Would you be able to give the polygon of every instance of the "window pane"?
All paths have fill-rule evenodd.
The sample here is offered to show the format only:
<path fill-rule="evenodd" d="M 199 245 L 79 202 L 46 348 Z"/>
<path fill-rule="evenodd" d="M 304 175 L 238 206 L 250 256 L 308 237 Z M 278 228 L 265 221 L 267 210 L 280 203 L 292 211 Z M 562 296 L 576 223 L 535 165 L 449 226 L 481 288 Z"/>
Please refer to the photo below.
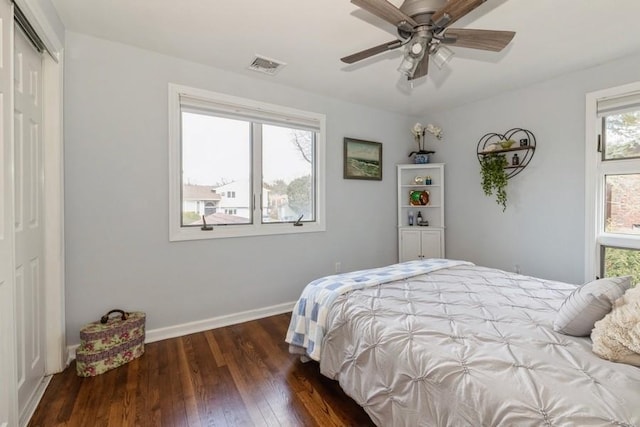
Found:
<path fill-rule="evenodd" d="M 640 110 L 628 112 L 604 117 L 604 160 L 629 158 L 632 157 L 640 157 Z"/>
<path fill-rule="evenodd" d="M 315 221 L 314 189 L 315 137 L 314 132 L 269 125 L 263 125 L 263 173 L 262 222 L 269 223 L 295 221 L 303 214 L 303 221 Z"/>
<path fill-rule="evenodd" d="M 623 175 L 605 175 L 605 231 L 613 233 L 628 234 L 640 234 L 640 174 L 627 174 Z"/>
<path fill-rule="evenodd" d="M 628 249 L 608 247 L 602 247 L 603 253 L 603 276 L 608 277 L 632 275 L 634 284 L 640 282 L 640 251 L 632 249 Z"/>
<path fill-rule="evenodd" d="M 204 215 L 207 224 L 220 225 L 245 224 L 251 223 L 251 126 L 249 122 L 187 112 L 182 113 L 182 227 L 201 226 Z"/>

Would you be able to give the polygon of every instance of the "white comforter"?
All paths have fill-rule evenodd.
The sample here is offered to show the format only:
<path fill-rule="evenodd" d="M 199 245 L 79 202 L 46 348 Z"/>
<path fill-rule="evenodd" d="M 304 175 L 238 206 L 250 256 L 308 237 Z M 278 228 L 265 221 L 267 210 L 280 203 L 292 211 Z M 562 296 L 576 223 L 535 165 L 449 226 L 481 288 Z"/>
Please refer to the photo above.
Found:
<path fill-rule="evenodd" d="M 592 353 L 590 339 L 565 336 L 553 331 L 552 324 L 556 310 L 575 286 L 558 282 L 547 281 L 476 266 L 460 266 L 351 292 L 338 297 L 328 315 L 326 332 L 320 358 L 320 369 L 323 374 L 338 381 L 345 392 L 361 405 L 378 426 L 640 426 L 640 368 L 602 360 Z"/>
<path fill-rule="evenodd" d="M 469 262 L 443 259 L 430 259 L 426 260 L 415 260 L 383 267 L 323 277 L 308 284 L 294 307 L 290 324 L 285 341 L 290 344 L 292 350 L 297 353 L 302 353 L 314 360 L 319 361 L 323 339 L 326 328 L 326 317 L 336 298 L 345 293 L 397 280 L 401 280 L 418 275 L 457 265 L 469 265 Z"/>

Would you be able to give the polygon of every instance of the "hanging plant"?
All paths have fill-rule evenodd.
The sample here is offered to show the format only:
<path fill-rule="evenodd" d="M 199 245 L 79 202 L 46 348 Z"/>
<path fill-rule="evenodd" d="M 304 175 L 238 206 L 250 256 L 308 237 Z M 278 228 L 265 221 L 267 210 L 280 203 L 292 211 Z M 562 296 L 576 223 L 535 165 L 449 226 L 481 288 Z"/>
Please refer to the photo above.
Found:
<path fill-rule="evenodd" d="M 508 182 L 505 167 L 509 165 L 505 156 L 496 154 L 486 154 L 481 161 L 481 184 L 485 195 L 490 196 L 495 194 L 497 203 L 503 206 L 503 213 L 506 209 L 506 204 L 507 200 L 506 187 Z"/>

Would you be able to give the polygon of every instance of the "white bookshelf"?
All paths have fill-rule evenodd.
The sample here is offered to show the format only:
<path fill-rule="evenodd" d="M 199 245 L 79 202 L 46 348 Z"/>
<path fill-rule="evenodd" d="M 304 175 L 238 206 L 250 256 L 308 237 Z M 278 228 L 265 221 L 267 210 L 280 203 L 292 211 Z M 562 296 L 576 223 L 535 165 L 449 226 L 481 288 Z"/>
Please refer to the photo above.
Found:
<path fill-rule="evenodd" d="M 418 164 L 398 165 L 397 170 L 398 246 L 399 262 L 416 259 L 431 258 L 445 258 L 444 242 L 445 238 L 444 191 L 444 164 L 438 163 L 428 163 L 426 164 Z M 410 203 L 412 191 L 427 192 L 428 196 L 428 203 L 424 205 L 415 205 Z M 419 211 L 424 221 L 428 222 L 428 226 L 422 226 L 415 223 Z M 414 218 L 414 225 L 409 225 L 409 215 L 412 211 Z M 424 181 L 430 176 L 430 184 Z"/>

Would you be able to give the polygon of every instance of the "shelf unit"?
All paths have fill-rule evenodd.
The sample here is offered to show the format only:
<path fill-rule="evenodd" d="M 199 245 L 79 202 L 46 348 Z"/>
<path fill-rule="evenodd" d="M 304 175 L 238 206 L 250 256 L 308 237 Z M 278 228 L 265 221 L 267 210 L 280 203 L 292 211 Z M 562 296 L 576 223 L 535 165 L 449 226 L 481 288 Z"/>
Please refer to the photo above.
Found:
<path fill-rule="evenodd" d="M 399 262 L 427 258 L 444 258 L 445 254 L 444 243 L 445 218 L 444 211 L 444 164 L 438 163 L 429 163 L 425 164 L 397 165 L 397 200 L 398 254 Z M 429 195 L 429 202 L 425 205 L 414 205 L 410 203 L 410 195 L 411 191 L 427 191 Z M 419 211 L 424 220 L 428 222 L 429 226 L 420 226 L 415 223 Z M 422 183 L 426 177 L 431 177 L 431 184 L 416 183 L 416 177 L 423 177 Z M 414 226 L 409 225 L 409 212 L 413 212 L 414 216 Z"/>
<path fill-rule="evenodd" d="M 535 135 L 529 130 L 518 128 L 513 128 L 503 134 L 493 133 L 489 133 L 483 136 L 479 141 L 477 145 L 477 156 L 480 163 L 483 157 L 489 155 L 496 155 L 519 152 L 523 153 L 518 165 L 512 165 L 512 157 L 507 159 L 508 164 L 505 168 L 507 171 L 507 178 L 510 178 L 520 173 L 529 163 L 533 157 L 536 147 L 536 142 Z M 500 143 L 509 140 L 514 140 L 517 145 L 509 148 L 503 148 L 492 150 L 488 149 L 491 145 Z"/>

